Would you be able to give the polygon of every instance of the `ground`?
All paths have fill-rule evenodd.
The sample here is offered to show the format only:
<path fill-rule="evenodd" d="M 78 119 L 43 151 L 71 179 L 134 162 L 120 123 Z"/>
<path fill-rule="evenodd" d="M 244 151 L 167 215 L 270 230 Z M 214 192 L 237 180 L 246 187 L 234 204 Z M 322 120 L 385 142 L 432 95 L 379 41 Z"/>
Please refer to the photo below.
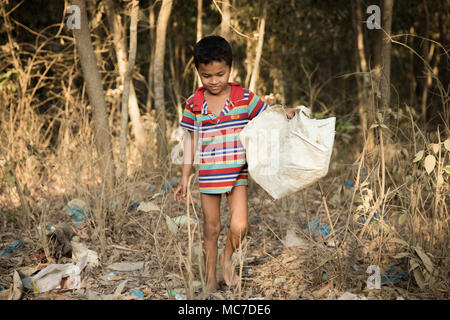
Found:
<path fill-rule="evenodd" d="M 369 299 L 448 299 L 448 292 L 438 288 L 430 293 L 419 289 L 412 278 L 384 285 L 379 289 L 368 289 L 366 268 L 371 264 L 366 250 L 372 245 L 368 235 L 367 244 L 354 247 L 355 240 L 341 244 L 348 216 L 333 206 L 331 190 L 337 181 L 323 180 L 327 208 L 316 186 L 279 200 L 274 200 L 263 190 L 252 181 L 249 190 L 249 230 L 243 246 L 233 257 L 237 271 L 242 280 L 237 288 L 227 288 L 222 281 L 219 291 L 208 297 L 202 294 L 201 259 L 198 255 L 202 224 L 191 224 L 191 239 L 186 225 L 180 227 L 176 236 L 172 235 L 167 227 L 165 214 L 171 218 L 187 214 L 185 202 L 173 203 L 173 188 L 158 196 L 156 190 L 144 194 L 139 201 L 151 201 L 162 210 L 145 212 L 138 209 L 136 202 L 127 209 L 125 221 L 114 243 L 108 236 L 105 254 L 98 267 L 87 266 L 81 273 L 81 289 L 57 290 L 38 294 L 25 290 L 22 296 L 23 300 L 48 299 L 86 300 L 97 299 L 181 299 L 188 297 L 200 299 L 337 299 L 347 291 Z M 18 234 L 16 230 L 6 229 L 13 224 L 4 221 L 1 227 L 0 249 L 18 239 L 24 243 L 24 247 L 16 249 L 10 258 L 0 257 L 0 285 L 7 289 L 13 284 L 13 270 L 20 270 L 29 275 L 34 274 L 51 263 L 71 263 L 71 257 L 55 258 L 52 262 L 46 259 L 37 228 Z M 75 228 L 65 209 L 68 197 L 46 199 L 40 202 L 47 208 L 45 225 L 59 226 L 63 221 L 75 232 L 77 240 L 93 251 L 101 252 L 95 226 L 83 223 Z M 309 231 L 304 227 L 314 219 L 320 220 L 320 225 L 328 225 L 332 220 L 339 250 L 333 244 L 332 238 L 321 238 L 319 232 Z M 132 262 L 145 261 L 144 267 L 137 271 L 116 271 L 111 280 L 100 279 L 113 271 L 107 267 L 116 262 Z M 229 216 L 226 200 L 223 196 L 221 206 L 222 231 L 219 240 L 219 252 L 224 246 Z M 201 221 L 202 217 L 198 192 L 194 185 L 192 193 L 195 210 L 190 209 L 190 216 Z M 383 256 L 380 262 L 382 275 L 392 263 L 405 271 L 407 267 L 401 260 L 393 260 Z M 341 188 L 341 196 L 349 198 L 352 192 Z M 140 290 L 142 298 L 131 294 L 134 290 Z M 190 259 L 188 254 L 189 242 L 192 248 Z M 285 239 L 289 230 L 291 239 Z M 114 232 L 108 229 L 106 233 L 110 235 Z M 292 237 L 298 244 L 292 245 Z"/>

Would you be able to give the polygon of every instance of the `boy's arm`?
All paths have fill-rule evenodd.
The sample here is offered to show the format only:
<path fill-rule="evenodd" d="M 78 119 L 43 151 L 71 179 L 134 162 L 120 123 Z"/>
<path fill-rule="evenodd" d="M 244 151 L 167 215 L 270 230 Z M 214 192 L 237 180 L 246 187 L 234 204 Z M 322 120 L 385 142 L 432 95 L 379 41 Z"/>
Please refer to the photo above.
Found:
<path fill-rule="evenodd" d="M 182 178 L 188 178 L 191 172 L 192 167 L 194 160 L 194 131 L 188 131 L 188 135 L 187 133 L 184 142 L 184 151 L 183 155 L 184 157 L 182 173 Z"/>
<path fill-rule="evenodd" d="M 184 142 L 184 153 L 183 157 L 184 157 L 181 180 L 174 193 L 174 201 L 180 201 L 180 196 L 179 198 L 180 192 L 183 199 L 186 200 L 188 182 L 194 160 L 194 132 L 186 130 Z"/>

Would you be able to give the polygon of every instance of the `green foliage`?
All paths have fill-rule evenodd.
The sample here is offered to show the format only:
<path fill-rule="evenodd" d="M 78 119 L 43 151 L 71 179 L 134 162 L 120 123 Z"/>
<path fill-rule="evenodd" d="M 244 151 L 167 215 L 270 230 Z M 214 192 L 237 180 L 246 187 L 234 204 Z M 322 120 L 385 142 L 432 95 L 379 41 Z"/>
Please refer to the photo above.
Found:
<path fill-rule="evenodd" d="M 11 69 L 6 72 L 2 73 L 0 73 L 0 91 L 2 88 L 11 91 L 15 93 L 17 89 L 17 82 L 20 76 L 20 72 L 15 70 L 16 69 Z"/>
<path fill-rule="evenodd" d="M 354 126 L 351 122 L 341 119 L 338 118 L 336 121 L 336 132 L 351 134 L 353 131 L 355 127 Z"/>

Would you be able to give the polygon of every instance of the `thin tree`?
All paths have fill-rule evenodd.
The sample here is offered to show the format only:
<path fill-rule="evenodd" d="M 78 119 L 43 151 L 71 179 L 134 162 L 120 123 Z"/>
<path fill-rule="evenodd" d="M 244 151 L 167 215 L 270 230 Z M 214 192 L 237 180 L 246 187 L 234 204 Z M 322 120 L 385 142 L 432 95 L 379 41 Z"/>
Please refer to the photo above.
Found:
<path fill-rule="evenodd" d="M 127 176 L 127 147 L 128 109 L 130 93 L 132 86 L 132 77 L 133 69 L 135 64 L 137 47 L 137 28 L 138 20 L 139 4 L 137 0 L 133 0 L 131 4 L 130 41 L 130 50 L 128 60 L 123 78 L 122 110 L 120 138 L 120 166 L 121 180 L 124 181 Z"/>
<path fill-rule="evenodd" d="M 221 31 L 221 36 L 227 40 L 228 41 L 230 40 L 231 26 L 230 28 L 231 18 L 231 8 L 230 1 L 228 0 L 223 0 L 222 3 L 222 10 Z"/>
<path fill-rule="evenodd" d="M 381 109 L 384 110 L 390 105 L 390 86 L 391 52 L 391 42 L 390 38 L 392 21 L 392 12 L 394 0 L 386 0 L 383 2 L 382 17 L 382 25 L 383 33 L 381 49 L 381 68 L 380 89 L 380 93 L 381 97 L 380 99 Z"/>
<path fill-rule="evenodd" d="M 163 0 L 160 11 L 158 16 L 156 32 L 156 40 L 154 64 L 154 87 L 156 114 L 156 121 L 158 125 L 157 138 L 157 142 L 158 166 L 161 166 L 166 159 L 168 154 L 168 147 L 166 133 L 167 135 L 166 129 L 164 89 L 164 61 L 166 41 L 166 34 L 168 22 L 170 16 L 173 0 Z"/>
<path fill-rule="evenodd" d="M 203 7 L 203 0 L 197 0 L 197 27 L 196 40 L 197 42 L 201 40 L 202 36 L 202 25 Z"/>
<path fill-rule="evenodd" d="M 154 66 L 155 40 L 155 13 L 154 8 L 157 1 L 153 1 L 149 7 L 149 47 L 150 57 L 149 61 L 150 61 L 148 69 L 148 79 L 147 108 L 147 112 L 150 112 L 152 108 L 152 99 L 154 98 L 153 91 L 153 74 L 154 76 L 153 70 Z"/>
<path fill-rule="evenodd" d="M 265 28 L 265 24 L 267 16 L 267 8 L 268 6 L 266 1 L 264 1 L 264 3 L 262 11 L 262 15 L 260 19 L 258 37 L 258 42 L 256 50 L 256 54 L 254 62 L 254 65 L 251 78 L 250 83 L 249 89 L 252 91 L 255 91 L 259 75 L 259 67 L 262 54 L 264 40 Z"/>
<path fill-rule="evenodd" d="M 106 105 L 104 93 L 100 75 L 97 66 L 97 61 L 94 52 L 90 36 L 90 32 L 87 18 L 85 0 L 72 0 L 71 3 L 80 7 L 80 29 L 73 29 L 73 33 L 75 38 L 76 44 L 80 58 L 80 62 L 82 69 L 88 96 L 93 111 L 94 131 L 95 143 L 100 159 L 100 166 L 102 171 L 105 185 L 107 191 L 111 193 L 115 180 L 115 171 L 113 157 L 111 136 L 106 109 Z"/>
<path fill-rule="evenodd" d="M 98 155 L 100 164 L 99 168 L 102 173 L 103 187 L 104 194 L 107 197 L 102 197 L 102 202 L 107 198 L 111 196 L 115 181 L 115 168 L 114 163 L 111 137 L 104 93 L 100 75 L 97 66 L 97 62 L 92 45 L 86 9 L 85 0 L 73 0 L 70 2 L 80 8 L 80 29 L 73 29 L 73 33 L 80 58 L 80 62 L 82 69 L 88 96 L 93 111 L 94 133 L 94 140 Z M 101 249 L 101 256 L 105 258 L 106 250 L 106 236 L 105 232 L 106 228 L 106 221 L 105 210 L 100 210 L 97 215 L 97 219 Z M 104 208 L 103 203 L 99 208 Z"/>
<path fill-rule="evenodd" d="M 352 1 L 353 21 L 353 25 L 355 34 L 356 52 L 357 61 L 356 68 L 359 74 L 356 78 L 357 88 L 357 93 L 359 102 L 358 111 L 360 117 L 361 129 L 364 137 L 367 141 L 369 151 L 374 147 L 374 138 L 373 131 L 368 129 L 368 124 L 373 122 L 373 103 L 370 97 L 371 88 L 369 68 L 365 53 L 365 47 L 362 26 L 363 24 L 361 11 L 362 9 L 361 0 Z"/>
<path fill-rule="evenodd" d="M 423 87 L 421 103 L 421 108 L 422 120 L 425 125 L 426 123 L 427 111 L 428 91 L 432 83 L 432 73 L 429 66 L 432 57 L 434 53 L 435 46 L 434 42 L 430 43 L 427 39 L 423 45 L 423 55 L 425 60 L 424 67 L 424 72 L 425 76 L 423 80 Z M 430 35 L 430 15 L 427 2 L 426 0 L 423 0 L 423 3 L 425 15 L 425 38 L 429 39 Z"/>
<path fill-rule="evenodd" d="M 203 6 L 203 0 L 197 0 L 197 25 L 196 42 L 200 41 L 202 38 L 202 26 Z M 201 81 L 199 76 L 198 73 L 196 77 L 194 77 L 194 91 L 196 87 L 196 84 L 201 85 Z"/>
<path fill-rule="evenodd" d="M 125 29 L 121 21 L 121 16 L 116 10 L 112 0 L 105 0 L 105 5 L 107 13 L 108 22 L 110 26 L 114 44 L 121 81 L 124 87 L 124 79 L 127 68 L 127 46 L 126 42 Z M 132 127 L 138 150 L 143 158 L 144 162 L 147 149 L 147 138 L 145 130 L 143 127 L 137 98 L 134 85 L 131 79 L 129 94 L 128 110 L 132 124 Z"/>

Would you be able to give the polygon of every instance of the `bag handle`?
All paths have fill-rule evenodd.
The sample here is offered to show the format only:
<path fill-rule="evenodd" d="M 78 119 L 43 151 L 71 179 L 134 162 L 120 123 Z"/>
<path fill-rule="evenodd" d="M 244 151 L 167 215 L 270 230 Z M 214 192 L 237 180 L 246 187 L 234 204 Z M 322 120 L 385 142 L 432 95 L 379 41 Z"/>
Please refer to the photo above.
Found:
<path fill-rule="evenodd" d="M 311 113 L 310 109 L 303 105 L 302 105 L 294 107 L 296 110 L 300 110 L 300 112 L 302 112 L 309 118 L 311 118 Z M 279 108 L 283 110 L 287 117 L 287 113 L 284 108 L 285 108 L 285 106 L 281 104 L 275 104 L 270 107 L 275 108 Z M 294 118 L 296 114 L 295 112 L 294 116 Z"/>
<path fill-rule="evenodd" d="M 311 110 L 305 106 L 303 105 L 299 105 L 301 106 L 296 106 L 296 110 L 300 110 L 302 112 L 309 118 L 311 118 Z"/>

